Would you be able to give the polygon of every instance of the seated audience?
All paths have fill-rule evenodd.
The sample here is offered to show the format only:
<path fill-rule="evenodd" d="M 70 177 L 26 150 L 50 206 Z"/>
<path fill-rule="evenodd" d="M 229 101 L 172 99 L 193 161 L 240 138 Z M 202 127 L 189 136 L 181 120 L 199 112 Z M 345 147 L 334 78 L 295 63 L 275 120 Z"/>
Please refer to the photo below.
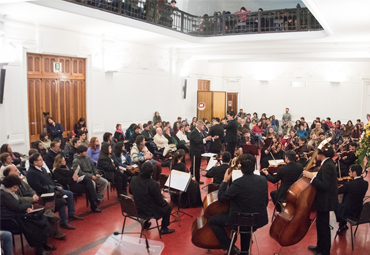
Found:
<path fill-rule="evenodd" d="M 51 175 L 51 171 L 50 170 L 46 164 L 44 160 L 43 162 L 43 166 L 42 166 L 46 171 L 47 173 Z M 36 153 L 40 153 L 35 149 L 30 149 L 28 153 L 28 155 L 29 157 Z M 26 171 L 28 171 L 29 167 L 30 167 L 29 160 L 30 159 L 28 159 L 25 164 Z"/>
<path fill-rule="evenodd" d="M 356 164 L 350 166 L 349 175 L 355 180 L 346 182 L 345 184 L 338 188 L 338 195 L 343 194 L 342 204 L 341 202 L 335 212 L 336 217 L 338 224 L 339 222 L 338 234 L 341 234 L 348 229 L 347 223 L 345 219 L 348 218 L 355 220 L 357 220 L 361 213 L 363 205 L 363 201 L 367 191 L 368 187 L 368 182 L 363 179 L 362 174 L 363 170 L 361 165 Z"/>
<path fill-rule="evenodd" d="M 253 127 L 251 131 L 254 136 L 257 137 L 258 141 L 258 144 L 261 145 L 264 141 L 262 137 L 263 131 L 262 127 L 262 123 L 261 121 L 257 121 L 259 122 Z"/>
<path fill-rule="evenodd" d="M 8 144 L 4 144 L 1 146 L 0 153 L 1 154 L 5 152 L 9 153 L 9 154 L 11 157 L 13 161 L 13 164 L 17 166 L 21 164 L 21 155 L 19 153 L 15 152 L 13 152 L 11 146 Z"/>
<path fill-rule="evenodd" d="M 21 201 L 16 193 L 22 181 L 16 176 L 10 175 L 3 179 L 0 189 L 1 205 L 1 215 L 5 218 L 14 218 L 20 227 L 29 245 L 35 248 L 35 255 L 47 255 L 52 254 L 44 250 L 56 250 L 56 247 L 48 243 L 47 240 L 52 231 L 47 219 L 42 214 L 37 218 L 30 215 L 33 211 L 33 207 L 31 203 Z"/>
<path fill-rule="evenodd" d="M 67 163 L 68 166 L 72 166 L 72 163 L 74 159 L 75 154 L 78 152 L 77 149 L 80 145 L 81 142 L 80 141 L 78 138 L 74 138 L 72 141 L 72 147 L 73 145 L 72 149 L 69 150 L 68 158 Z"/>
<path fill-rule="evenodd" d="M 78 137 L 80 140 L 80 144 L 85 146 L 88 147 L 89 145 L 89 143 L 86 138 L 86 133 L 83 131 L 79 131 L 79 132 L 76 137 Z"/>
<path fill-rule="evenodd" d="M 84 146 L 79 146 L 77 150 L 77 153 L 73 161 L 73 166 L 72 168 L 74 172 L 77 168 L 79 165 L 80 169 L 78 175 L 81 176 L 86 176 L 83 178 L 87 178 L 92 180 L 96 183 L 97 187 L 97 199 L 100 203 L 101 202 L 103 201 L 104 193 L 108 185 L 108 181 L 100 175 L 98 171 L 92 162 L 87 156 L 87 148 Z"/>
<path fill-rule="evenodd" d="M 43 159 L 39 153 L 34 153 L 29 159 L 30 167 L 28 171 L 26 176 L 29 184 L 32 188 L 39 195 L 46 193 L 56 193 L 57 197 L 66 199 L 68 207 L 68 216 L 67 218 L 65 202 L 61 205 L 56 205 L 56 209 L 59 213 L 61 223 L 61 227 L 67 229 L 75 229 L 75 227 L 69 224 L 69 220 L 81 220 L 84 218 L 75 215 L 75 209 L 73 197 L 73 193 L 69 190 L 65 190 L 61 187 L 57 185 L 51 177 L 42 166 L 43 166 Z"/>
<path fill-rule="evenodd" d="M 224 177 L 226 171 L 230 166 L 231 154 L 227 151 L 225 151 L 222 155 L 222 164 L 216 163 L 216 165 L 207 171 L 206 176 L 208 178 L 213 178 L 213 183 L 217 184 L 221 184 Z"/>
<path fill-rule="evenodd" d="M 46 156 L 47 151 L 44 147 L 42 142 L 39 140 L 37 141 L 36 141 L 32 143 L 31 144 L 31 148 L 33 148 L 37 150 L 42 156 L 44 159 L 45 154 Z"/>
<path fill-rule="evenodd" d="M 137 125 L 136 125 L 132 127 L 133 132 L 132 133 L 129 140 L 131 145 L 134 143 L 135 143 L 136 139 L 137 136 L 140 135 L 140 127 Z"/>
<path fill-rule="evenodd" d="M 171 194 L 171 201 L 177 205 L 181 208 L 191 208 L 202 207 L 203 205 L 199 185 L 195 180 L 195 177 L 193 177 L 189 184 L 186 192 L 182 193 L 180 199 L 179 198 L 179 194 Z M 189 171 L 186 166 L 182 161 L 185 156 L 185 152 L 183 149 L 179 149 L 179 150 L 175 152 L 172 162 L 172 170 L 177 170 L 183 172 L 189 173 Z"/>
<path fill-rule="evenodd" d="M 161 116 L 160 115 L 158 111 L 157 111 L 154 113 L 153 122 L 155 126 L 157 124 L 155 123 L 162 122 Z"/>
<path fill-rule="evenodd" d="M 161 235 L 173 233 L 175 230 L 167 228 L 170 224 L 170 218 L 172 209 L 168 202 L 162 196 L 159 184 L 155 180 L 151 178 L 154 170 L 153 164 L 149 162 L 145 162 L 141 167 L 141 171 L 139 176 L 134 176 L 131 181 L 130 186 L 130 190 L 133 196 L 136 206 L 139 217 L 144 219 L 148 219 L 153 217 L 157 220 L 162 218 L 161 229 Z"/>
<path fill-rule="evenodd" d="M 92 137 L 90 140 L 90 142 L 87 151 L 87 153 L 88 159 L 89 157 L 93 164 L 97 164 L 100 153 L 100 145 L 99 141 L 97 137 Z"/>
<path fill-rule="evenodd" d="M 49 138 L 47 133 L 46 132 L 42 132 L 41 134 L 40 132 L 40 140 L 43 144 L 43 146 L 46 150 L 47 152 L 50 147 L 51 141 Z"/>
<path fill-rule="evenodd" d="M 114 143 L 112 133 L 108 132 L 106 132 L 105 134 L 104 132 L 103 138 L 103 142 L 100 144 L 103 145 L 103 143 L 107 143 L 110 144 L 112 149 L 114 150 L 115 145 L 115 141 Z"/>
<path fill-rule="evenodd" d="M 0 242 L 2 242 L 1 252 L 5 254 L 3 255 L 13 255 L 13 235 L 12 233 L 8 231 L 4 231 L 0 230 Z"/>
<path fill-rule="evenodd" d="M 132 175 L 130 171 L 126 171 L 132 169 L 132 164 L 130 154 L 125 151 L 125 148 L 123 142 L 118 142 L 116 145 L 113 155 L 114 164 L 118 167 L 121 172 L 127 174 L 125 175 L 130 176 Z"/>
<path fill-rule="evenodd" d="M 306 129 L 304 128 L 304 124 L 301 124 L 299 129 L 297 133 L 298 137 L 301 138 L 305 138 L 307 139 L 308 137 L 308 133 Z"/>
<path fill-rule="evenodd" d="M 86 122 L 84 118 L 82 116 L 74 126 L 74 132 L 76 136 L 80 131 L 86 132 L 84 133 L 87 134 L 88 132 L 86 125 Z"/>
<path fill-rule="evenodd" d="M 176 145 L 170 145 L 168 144 L 168 140 L 163 134 L 163 132 L 161 128 L 157 128 L 157 133 L 154 137 L 154 142 L 156 145 L 158 150 L 162 152 L 164 157 L 165 156 L 166 156 L 168 152 L 177 150 L 176 149 Z"/>
<path fill-rule="evenodd" d="M 48 152 L 45 156 L 44 158 L 44 162 L 45 162 L 49 169 L 53 169 L 53 165 L 55 160 L 55 157 L 59 154 L 60 154 L 59 150 L 61 149 L 59 147 L 60 145 L 61 144 L 53 141 L 51 144 L 51 146 Z"/>
<path fill-rule="evenodd" d="M 53 178 L 59 183 L 63 185 L 68 185 L 70 191 L 77 194 L 85 193 L 89 200 L 90 204 L 91 211 L 99 213 L 102 211 L 97 207 L 97 196 L 95 188 L 93 181 L 89 178 L 80 177 L 76 174 L 66 165 L 66 161 L 64 157 L 60 154 L 56 156 L 55 161 L 53 165 Z M 82 178 L 82 180 L 78 179 Z"/>
<path fill-rule="evenodd" d="M 52 117 L 48 117 L 47 119 L 48 127 L 48 131 L 51 136 L 51 140 L 55 139 L 53 138 L 59 138 L 62 142 L 63 140 L 63 130 L 64 132 L 62 125 L 59 123 L 55 123 L 55 122 Z"/>
<path fill-rule="evenodd" d="M 103 143 L 100 153 L 98 161 L 97 168 L 101 170 L 105 173 L 106 179 L 114 184 L 116 188 L 117 194 L 117 198 L 121 194 L 127 195 L 127 176 L 128 175 L 124 174 L 123 169 L 119 169 L 121 168 L 115 166 L 114 163 L 112 155 L 112 150 L 111 145 L 107 143 Z"/>
<path fill-rule="evenodd" d="M 5 152 L 0 154 L 0 161 L 2 165 L 1 164 L 0 171 L 0 179 L 1 181 L 4 177 L 3 172 L 7 166 L 9 166 L 13 165 L 13 160 L 9 153 Z"/>
<path fill-rule="evenodd" d="M 73 134 L 67 134 L 66 144 L 65 145 L 64 150 L 64 154 L 67 161 L 68 161 L 69 157 L 69 153 L 73 148 L 72 140 L 75 138 Z"/>

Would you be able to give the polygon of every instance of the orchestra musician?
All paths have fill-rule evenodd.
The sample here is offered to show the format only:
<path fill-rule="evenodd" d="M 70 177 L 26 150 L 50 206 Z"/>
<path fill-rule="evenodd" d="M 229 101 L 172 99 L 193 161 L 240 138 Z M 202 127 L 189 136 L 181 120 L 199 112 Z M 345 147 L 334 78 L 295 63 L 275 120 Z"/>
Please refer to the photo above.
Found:
<path fill-rule="evenodd" d="M 354 164 L 357 159 L 355 153 L 357 145 L 356 142 L 352 142 L 348 144 L 349 146 L 349 148 L 348 155 L 342 157 L 341 154 L 337 154 L 339 155 L 339 162 L 340 166 L 341 176 L 348 176 L 349 174 L 349 170 L 350 166 Z"/>
<path fill-rule="evenodd" d="M 297 142 L 296 132 L 293 130 L 291 130 L 290 133 L 289 137 L 285 142 L 285 144 L 282 139 L 282 141 L 283 149 L 286 150 L 293 150 L 297 148 L 298 147 Z"/>
<path fill-rule="evenodd" d="M 250 213 L 259 213 L 259 218 L 255 230 L 267 224 L 268 220 L 267 212 L 266 208 L 268 203 L 268 186 L 266 178 L 258 175 L 253 175 L 256 161 L 255 157 L 249 154 L 243 154 L 241 161 L 241 169 L 243 176 L 233 181 L 229 188 L 227 188 L 227 184 L 232 174 L 226 171 L 218 192 L 218 200 L 221 202 L 230 202 L 230 210 L 228 214 L 220 215 L 215 215 L 209 218 L 209 223 L 223 250 L 228 250 L 231 241 L 225 230 L 225 226 L 229 226 L 233 227 L 233 215 L 235 212 Z M 250 234 L 241 234 L 241 251 L 245 253 L 248 252 L 250 243 Z M 239 254 L 238 248 L 234 246 L 231 254 Z"/>
<path fill-rule="evenodd" d="M 225 151 L 222 156 L 222 164 L 218 165 L 219 164 L 217 161 L 216 165 L 207 171 L 206 176 L 208 178 L 213 178 L 213 183 L 217 184 L 221 184 L 224 177 L 225 172 L 230 166 L 231 154 L 227 151 Z"/>
<path fill-rule="evenodd" d="M 275 135 L 274 134 L 272 141 L 270 148 L 270 149 L 267 150 L 267 153 L 265 152 L 267 156 L 262 159 L 261 162 L 261 169 L 266 168 L 267 168 L 269 164 L 268 162 L 269 160 L 280 159 L 282 158 L 281 153 L 282 146 L 278 139 L 279 138 Z"/>
<path fill-rule="evenodd" d="M 338 150 L 340 150 L 340 152 L 349 151 L 350 136 L 346 134 L 347 135 L 344 135 L 342 136 L 343 142 L 339 147 Z"/>
<path fill-rule="evenodd" d="M 347 223 L 344 219 L 349 217 L 352 218 L 357 219 L 361 213 L 363 202 L 363 200 L 368 188 L 368 182 L 364 180 L 361 175 L 363 170 L 360 164 L 356 164 L 350 166 L 349 174 L 353 179 L 353 181 L 348 181 L 342 186 L 338 189 L 338 194 L 344 194 L 343 197 L 342 202 L 335 211 L 336 218 L 339 225 L 337 233 L 340 234 L 348 229 Z"/>
<path fill-rule="evenodd" d="M 317 212 L 316 220 L 317 236 L 317 246 L 309 246 L 308 249 L 316 252 L 316 255 L 330 255 L 331 243 L 329 219 L 330 219 L 330 211 L 336 210 L 338 203 L 337 173 L 332 158 L 335 154 L 333 147 L 329 143 L 324 145 L 322 149 L 318 151 L 316 159 L 321 161 L 321 166 L 316 176 L 311 172 L 307 171 L 303 171 L 303 176 L 307 178 L 311 179 L 311 183 L 316 189 L 316 194 L 314 204 L 314 208 Z"/>
<path fill-rule="evenodd" d="M 262 169 L 262 171 L 266 177 L 269 182 L 274 183 L 281 181 L 280 187 L 276 190 L 271 191 L 270 194 L 272 201 L 279 212 L 280 212 L 281 207 L 276 207 L 278 202 L 284 202 L 285 195 L 291 185 L 298 180 L 301 175 L 303 170 L 303 166 L 296 162 L 296 154 L 293 150 L 289 150 L 285 152 L 285 159 L 286 165 L 281 166 L 275 175 L 270 175 L 266 169 Z"/>
<path fill-rule="evenodd" d="M 302 137 L 298 139 L 298 146 L 295 150 L 295 151 L 298 156 L 297 162 L 301 164 L 304 168 L 306 166 L 308 159 L 307 152 L 308 154 L 309 150 L 307 146 L 307 139 Z"/>

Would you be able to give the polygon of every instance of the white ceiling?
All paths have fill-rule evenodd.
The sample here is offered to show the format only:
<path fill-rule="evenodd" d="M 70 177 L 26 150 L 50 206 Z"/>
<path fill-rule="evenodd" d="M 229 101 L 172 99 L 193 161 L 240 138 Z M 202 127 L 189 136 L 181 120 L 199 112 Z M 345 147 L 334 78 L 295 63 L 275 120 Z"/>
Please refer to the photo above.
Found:
<path fill-rule="evenodd" d="M 302 0 L 324 27 L 326 31 L 316 32 L 310 32 L 228 36 L 213 38 L 203 38 L 193 37 L 138 21 L 59 0 L 35 0 L 31 2 L 23 0 L 0 0 L 0 15 L 3 15 L 3 20 L 17 20 L 25 22 L 30 22 L 39 26 L 50 26 L 95 35 L 103 35 L 109 38 L 122 39 L 137 43 L 154 45 L 165 48 L 176 48 L 181 50 L 197 59 L 206 59 L 216 62 L 243 61 L 307 61 L 316 60 L 339 61 L 347 60 L 356 61 L 368 61 L 370 57 L 370 16 L 368 12 L 370 8 L 370 0 Z"/>

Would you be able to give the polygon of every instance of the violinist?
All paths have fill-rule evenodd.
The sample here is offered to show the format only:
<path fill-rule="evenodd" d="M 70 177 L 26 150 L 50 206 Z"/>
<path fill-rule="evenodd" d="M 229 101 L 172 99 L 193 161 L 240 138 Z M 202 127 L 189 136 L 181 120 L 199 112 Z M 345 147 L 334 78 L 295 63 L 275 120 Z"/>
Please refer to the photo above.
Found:
<path fill-rule="evenodd" d="M 208 178 L 213 178 L 213 183 L 217 184 L 221 184 L 224 177 L 226 171 L 230 166 L 231 154 L 227 151 L 225 151 L 222 155 L 222 164 L 219 165 L 218 161 L 216 164 L 216 165 L 207 171 L 206 176 Z"/>
<path fill-rule="evenodd" d="M 308 159 L 307 153 L 309 152 L 307 145 L 307 139 L 305 138 L 299 138 L 298 142 L 298 146 L 295 150 L 298 156 L 297 162 L 301 164 L 303 167 L 306 166 Z"/>
<path fill-rule="evenodd" d="M 279 141 L 277 135 L 273 136 L 272 142 L 270 148 L 267 152 L 267 156 L 262 159 L 261 160 L 261 169 L 266 168 L 267 168 L 269 164 L 268 162 L 269 160 L 280 159 L 282 158 L 281 153 L 282 145 Z"/>
<path fill-rule="evenodd" d="M 311 183 L 316 189 L 316 194 L 314 204 L 314 208 L 317 212 L 316 220 L 317 236 L 317 246 L 309 246 L 308 249 L 317 252 L 315 254 L 330 255 L 331 243 L 329 219 L 330 219 L 330 211 L 336 210 L 338 203 L 337 173 L 332 158 L 335 154 L 333 147 L 328 143 L 323 146 L 323 148 L 318 150 L 317 160 L 321 161 L 321 166 L 316 176 L 311 172 L 307 171 L 303 171 L 303 176 L 307 178 L 311 179 Z"/>
<path fill-rule="evenodd" d="M 339 147 L 338 150 L 341 152 L 349 151 L 350 136 L 348 135 L 344 135 L 342 136 L 343 142 Z"/>
<path fill-rule="evenodd" d="M 289 150 L 285 152 L 285 159 L 286 165 L 281 166 L 275 175 L 271 176 L 268 172 L 266 168 L 262 170 L 268 181 L 272 183 L 276 183 L 281 180 L 281 184 L 279 188 L 270 192 L 271 199 L 275 206 L 280 202 L 284 202 L 285 195 L 291 185 L 298 180 L 303 170 L 303 166 L 296 162 L 296 154 L 293 150 Z M 276 211 L 281 211 L 280 206 Z"/>
<path fill-rule="evenodd" d="M 293 150 L 297 148 L 298 147 L 296 134 L 297 133 L 293 130 L 290 131 L 290 136 L 288 140 L 284 145 L 284 150 Z M 283 145 L 283 142 L 282 143 Z"/>
<path fill-rule="evenodd" d="M 368 188 L 368 182 L 363 179 L 361 175 L 363 171 L 361 165 L 355 164 L 350 167 L 349 175 L 355 180 L 347 182 L 342 186 L 338 190 L 338 194 L 344 194 L 341 205 L 339 204 L 338 208 L 335 212 L 337 221 L 339 223 L 339 227 L 337 233 L 340 234 L 348 229 L 347 223 L 344 219 L 349 217 L 354 219 L 358 218 L 362 210 L 363 200 Z"/>
<path fill-rule="evenodd" d="M 243 154 L 241 160 L 241 169 L 243 176 L 233 181 L 229 188 L 227 188 L 227 183 L 231 177 L 231 173 L 225 172 L 224 179 L 220 186 L 218 193 L 218 198 L 220 202 L 230 202 L 230 209 L 229 214 L 210 216 L 209 223 L 223 250 L 228 250 L 231 241 L 225 230 L 225 226 L 229 226 L 233 227 L 233 215 L 235 212 L 250 213 L 259 213 L 259 217 L 256 228 L 254 228 L 254 231 L 268 223 L 268 218 L 266 209 L 268 202 L 268 185 L 265 177 L 253 174 L 256 161 L 255 157 L 249 154 Z M 250 234 L 241 234 L 241 250 L 244 254 L 248 253 L 250 242 Z M 239 254 L 239 250 L 235 245 L 232 249 L 231 254 Z"/>
<path fill-rule="evenodd" d="M 323 132 L 323 128 L 322 130 L 320 122 L 316 122 L 315 127 L 311 132 L 310 135 L 311 140 L 310 141 L 308 144 L 308 146 L 314 146 L 316 144 L 319 137 L 319 134 Z"/>
<path fill-rule="evenodd" d="M 347 155 L 342 157 L 341 153 L 340 155 L 339 153 L 339 162 L 340 166 L 341 176 L 348 176 L 349 174 L 349 170 L 350 166 L 354 164 L 357 159 L 355 153 L 357 145 L 356 142 L 353 142 L 349 143 L 349 151 Z"/>

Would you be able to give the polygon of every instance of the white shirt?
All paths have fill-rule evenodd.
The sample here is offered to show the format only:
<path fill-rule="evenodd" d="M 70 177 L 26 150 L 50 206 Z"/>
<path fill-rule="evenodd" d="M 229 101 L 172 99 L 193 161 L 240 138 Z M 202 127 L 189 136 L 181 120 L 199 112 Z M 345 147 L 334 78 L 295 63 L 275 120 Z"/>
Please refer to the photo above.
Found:
<path fill-rule="evenodd" d="M 187 143 L 189 143 L 189 141 L 185 133 L 179 130 L 176 135 L 180 141 L 183 140 Z"/>
<path fill-rule="evenodd" d="M 196 127 L 196 128 L 200 134 L 202 134 L 203 137 L 203 133 Z M 206 144 L 205 138 L 203 138 L 203 144 Z"/>
<path fill-rule="evenodd" d="M 43 164 L 43 168 L 46 168 L 44 169 L 48 172 L 46 173 L 51 173 L 48 167 L 44 161 Z M 26 171 L 28 171 L 30 166 L 29 161 L 28 159 L 25 164 Z"/>

